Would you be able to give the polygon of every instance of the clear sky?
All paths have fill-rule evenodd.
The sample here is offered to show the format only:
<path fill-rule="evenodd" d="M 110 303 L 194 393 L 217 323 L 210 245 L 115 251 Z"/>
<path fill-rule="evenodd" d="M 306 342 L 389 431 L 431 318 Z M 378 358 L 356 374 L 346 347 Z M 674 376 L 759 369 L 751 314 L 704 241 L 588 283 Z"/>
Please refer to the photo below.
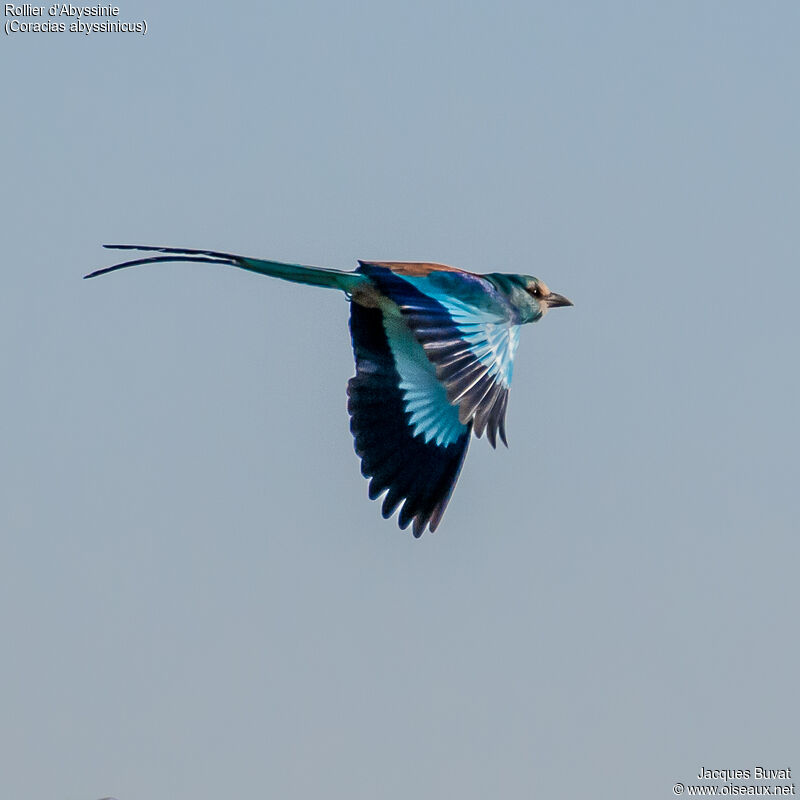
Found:
<path fill-rule="evenodd" d="M 119 20 L 147 20 L 148 35 L 19 33 L 2 37 L 1 211 L 4 253 L 0 307 L 3 376 L 0 475 L 0 796 L 17 800 L 212 800 L 243 797 L 396 798 L 459 797 L 658 798 L 706 768 L 799 767 L 798 525 L 800 221 L 800 6 L 795 2 L 284 2 L 219 4 L 125 0 Z M 82 274 L 113 262 L 104 241 L 202 247 L 347 269 L 359 258 L 440 261 L 475 270 L 531 273 L 576 302 L 522 332 L 509 408 L 509 451 L 475 440 L 440 530 L 416 542 L 370 503 L 349 432 L 344 387 L 353 370 L 343 296 L 210 265 L 162 265 L 82 282 Z"/>

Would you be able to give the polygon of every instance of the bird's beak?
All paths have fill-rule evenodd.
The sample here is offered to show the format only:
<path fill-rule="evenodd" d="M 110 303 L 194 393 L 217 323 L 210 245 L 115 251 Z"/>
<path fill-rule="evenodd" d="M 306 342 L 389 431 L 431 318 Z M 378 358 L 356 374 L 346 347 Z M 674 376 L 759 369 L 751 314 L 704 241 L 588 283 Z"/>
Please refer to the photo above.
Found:
<path fill-rule="evenodd" d="M 568 298 L 556 293 L 552 292 L 545 298 L 548 308 L 569 306 L 573 306 L 573 304 Z"/>

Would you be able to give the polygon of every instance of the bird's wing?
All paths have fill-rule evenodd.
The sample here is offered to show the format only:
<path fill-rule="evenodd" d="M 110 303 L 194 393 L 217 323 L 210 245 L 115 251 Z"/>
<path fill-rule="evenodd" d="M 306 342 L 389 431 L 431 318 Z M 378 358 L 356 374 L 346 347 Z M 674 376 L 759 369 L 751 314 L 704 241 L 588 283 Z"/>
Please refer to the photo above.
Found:
<path fill-rule="evenodd" d="M 472 423 L 477 437 L 485 432 L 491 444 L 495 447 L 497 434 L 506 445 L 505 420 L 509 389 L 513 372 L 513 360 L 519 339 L 519 325 L 493 285 L 481 276 L 432 264 L 407 264 L 360 262 L 360 271 L 367 274 L 380 291 L 394 302 L 435 368 L 450 403 L 458 408 L 459 421 L 463 424 Z"/>
<path fill-rule="evenodd" d="M 370 479 L 369 494 L 373 500 L 387 490 L 382 507 L 382 515 L 387 518 L 403 503 L 399 516 L 399 526 L 404 529 L 413 521 L 413 536 L 420 537 L 427 526 L 435 530 L 446 508 L 461 469 L 470 437 L 471 423 L 460 423 L 457 408 L 450 404 L 433 366 L 401 315 L 395 311 L 360 305 L 354 302 L 351 306 L 350 326 L 357 373 L 348 384 L 348 406 L 356 451 L 362 461 L 362 474 Z"/>

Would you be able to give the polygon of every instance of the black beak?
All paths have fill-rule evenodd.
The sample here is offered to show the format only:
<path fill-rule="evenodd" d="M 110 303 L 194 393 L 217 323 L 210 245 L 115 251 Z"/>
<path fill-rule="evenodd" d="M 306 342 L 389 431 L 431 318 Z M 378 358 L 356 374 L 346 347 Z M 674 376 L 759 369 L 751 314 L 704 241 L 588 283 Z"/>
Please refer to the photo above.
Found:
<path fill-rule="evenodd" d="M 557 293 L 552 292 L 545 298 L 548 308 L 571 306 L 574 304 L 567 298 Z"/>

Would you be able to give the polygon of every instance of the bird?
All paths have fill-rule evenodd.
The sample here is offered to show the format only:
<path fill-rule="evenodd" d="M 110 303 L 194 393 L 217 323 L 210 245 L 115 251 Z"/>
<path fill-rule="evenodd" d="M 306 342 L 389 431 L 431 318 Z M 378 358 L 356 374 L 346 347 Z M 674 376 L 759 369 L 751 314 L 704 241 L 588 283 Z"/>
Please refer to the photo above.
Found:
<path fill-rule="evenodd" d="M 229 266 L 301 284 L 341 290 L 350 302 L 350 331 L 356 370 L 347 387 L 350 427 L 363 476 L 369 480 L 368 496 L 373 500 L 383 496 L 381 515 L 387 519 L 399 509 L 398 524 L 403 531 L 410 525 L 415 539 L 439 526 L 461 470 L 472 434 L 479 438 L 484 434 L 494 449 L 499 437 L 507 448 L 505 417 L 521 325 L 540 321 L 549 309 L 574 305 L 567 297 L 551 291 L 543 281 L 529 275 L 498 273 L 481 274 L 441 264 L 422 262 L 359 261 L 354 272 L 253 258 L 210 250 L 116 244 L 103 247 L 124 251 L 138 251 L 139 257 L 97 270 L 83 277 L 92 278 L 129 267 L 170 262 L 195 262 Z"/>

